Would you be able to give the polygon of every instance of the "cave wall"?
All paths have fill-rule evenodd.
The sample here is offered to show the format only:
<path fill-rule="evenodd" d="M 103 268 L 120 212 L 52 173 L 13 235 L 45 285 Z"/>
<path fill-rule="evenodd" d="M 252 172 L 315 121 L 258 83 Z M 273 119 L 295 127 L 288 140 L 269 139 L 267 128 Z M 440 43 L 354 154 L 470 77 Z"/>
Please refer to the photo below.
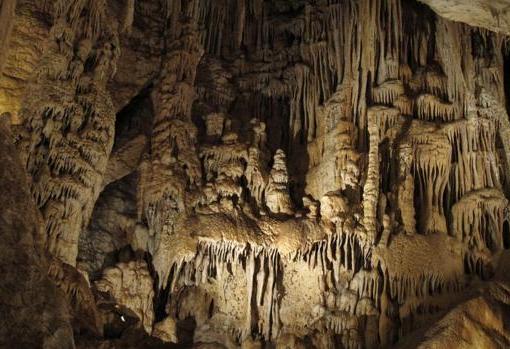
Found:
<path fill-rule="evenodd" d="M 3 114 L 0 118 L 0 159 L 2 163 L 0 170 L 0 186 L 4 205 L 0 217 L 0 267 L 2 271 L 2 286 L 0 292 L 0 308 L 1 316 L 0 346 L 7 348 L 74 348 L 74 343 L 69 306 L 64 300 L 63 294 L 48 277 L 49 264 L 42 246 L 41 218 L 31 197 L 28 185 L 28 179 L 13 143 L 14 137 L 10 128 L 10 118 Z"/>
<path fill-rule="evenodd" d="M 144 333 L 168 342 L 207 344 L 227 347 L 388 348 L 413 338 L 423 347 L 453 343 L 464 332 L 457 319 L 476 306 L 489 307 L 495 319 L 504 311 L 486 304 L 507 305 L 505 282 L 498 274 L 510 245 L 508 213 L 510 142 L 504 78 L 507 39 L 504 34 L 442 18 L 425 5 L 412 1 L 391 0 L 265 1 L 261 0 L 119 1 L 87 0 L 46 2 L 19 0 L 11 30 L 0 30 L 0 42 L 10 42 L 0 87 L 0 105 L 10 114 L 14 140 L 29 179 L 30 192 L 44 222 L 37 235 L 52 264 L 49 275 L 68 298 L 73 314 L 87 314 L 88 324 L 74 324 L 76 338 L 87 338 L 82 329 L 94 332 L 98 342 L 122 338 L 136 343 L 125 327 L 137 329 L 137 341 Z M 510 344 L 503 321 L 482 319 L 468 330 L 484 346 Z M 499 335 L 493 342 L 481 335 L 486 325 Z M 450 336 L 440 331 L 445 322 L 457 328 Z M 14 58 L 25 52 L 24 71 Z M 425 337 L 415 334 L 437 322 Z M 106 305 L 123 308 L 115 317 Z M 27 39 L 39 42 L 27 50 Z M 38 30 L 26 30 L 32 20 Z"/>

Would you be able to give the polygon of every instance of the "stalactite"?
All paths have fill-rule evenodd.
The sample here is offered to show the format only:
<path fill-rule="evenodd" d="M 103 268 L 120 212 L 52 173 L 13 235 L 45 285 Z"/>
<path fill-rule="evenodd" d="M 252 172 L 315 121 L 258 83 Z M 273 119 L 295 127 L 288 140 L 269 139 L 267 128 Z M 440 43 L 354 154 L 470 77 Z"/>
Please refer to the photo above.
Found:
<path fill-rule="evenodd" d="M 450 102 L 459 104 L 460 110 L 462 113 L 464 111 L 465 101 L 465 94 L 466 84 L 464 72 L 462 70 L 462 65 L 460 60 L 462 56 L 460 44 L 462 43 L 461 36 L 461 31 L 464 29 L 456 23 L 439 18 L 436 24 L 436 30 L 437 52 L 438 57 L 442 63 L 442 67 L 448 80 L 447 85 L 448 96 Z"/>
<path fill-rule="evenodd" d="M 399 60 L 400 56 L 400 47 L 402 31 L 402 6 L 401 1 L 396 0 L 382 1 L 379 5 L 381 13 L 381 18 L 379 19 L 381 28 L 379 42 L 379 58 L 377 74 L 377 83 L 382 84 L 397 78 L 400 76 L 400 64 Z"/>
<path fill-rule="evenodd" d="M 387 136 L 387 132 L 394 127 L 402 125 L 403 121 L 403 118 L 399 109 L 395 108 L 390 108 L 382 106 L 374 106 L 369 109 L 369 116 L 371 118 L 373 125 L 372 127 L 373 131 L 378 133 L 377 136 L 380 143 Z"/>
<path fill-rule="evenodd" d="M 479 111 L 481 115 L 495 122 L 497 126 L 497 130 L 499 138 L 501 141 L 504 151 L 504 171 L 501 173 L 507 173 L 510 165 L 510 122 L 505 107 L 492 95 L 486 90 L 482 89 L 478 98 L 481 109 Z M 505 193 L 508 194 L 510 189 L 509 187 L 510 183 L 507 178 L 506 183 Z"/>
<path fill-rule="evenodd" d="M 102 31 L 104 25 L 105 27 L 106 4 L 105 0 L 82 0 L 70 1 L 58 0 L 53 4 L 54 13 L 56 18 L 63 18 L 71 27 L 75 31 L 81 27 L 86 36 L 96 38 Z M 83 11 L 87 11 L 90 15 L 82 17 Z"/>
<path fill-rule="evenodd" d="M 170 284 L 174 287 L 183 284 L 188 286 L 208 283 L 209 278 L 221 280 L 226 277 L 228 273 L 236 273 L 241 260 L 245 260 L 243 270 L 246 275 L 246 285 L 248 292 L 246 308 L 246 324 L 237 324 L 238 328 L 230 329 L 235 333 L 240 333 L 240 337 L 247 338 L 254 331 L 268 340 L 277 335 L 279 330 L 278 309 L 280 292 L 277 281 L 280 270 L 281 257 L 277 250 L 254 246 L 237 244 L 225 241 L 223 242 L 205 242 L 198 245 L 195 257 L 181 267 L 177 267 Z"/>
<path fill-rule="evenodd" d="M 448 78 L 442 74 L 433 69 L 428 69 L 423 71 L 423 77 L 421 77 L 421 89 L 425 91 L 430 94 L 434 95 L 439 98 L 444 99 L 449 99 L 448 88 Z"/>
<path fill-rule="evenodd" d="M 357 117 L 355 121 L 359 128 L 363 130 L 370 126 L 368 125 L 367 102 L 365 98 L 368 88 L 373 82 L 375 78 L 376 66 L 376 58 L 374 54 L 377 43 L 377 35 L 382 31 L 378 22 L 380 6 L 380 0 L 375 0 L 371 1 L 364 1 L 359 4 L 359 18 L 360 22 L 357 35 L 363 40 L 363 45 L 359 38 L 356 46 L 363 46 L 363 48 L 357 48 L 360 52 L 356 62 L 354 64 L 360 68 L 360 74 L 356 82 L 359 86 L 353 86 L 354 91 L 358 91 L 353 97 L 354 113 Z M 375 232 L 370 232 L 370 234 L 375 234 Z"/>
<path fill-rule="evenodd" d="M 390 105 L 395 103 L 397 99 L 405 93 L 403 83 L 399 80 L 390 80 L 392 81 L 387 81 L 380 85 L 372 89 L 372 97 L 373 103 L 377 104 L 381 104 Z"/>
<path fill-rule="evenodd" d="M 442 102 L 439 98 L 433 95 L 427 94 L 423 94 L 418 97 L 416 101 L 416 105 L 417 115 L 419 119 L 426 121 L 434 121 L 439 120 L 443 122 L 447 122 L 452 121 L 456 118 L 456 111 L 455 107 L 451 104 Z"/>
<path fill-rule="evenodd" d="M 454 157 L 458 160 L 452 169 L 453 183 L 452 187 L 456 201 L 463 195 L 473 190 L 485 188 L 501 187 L 499 175 L 493 154 L 496 152 L 495 144 L 496 132 L 496 126 L 494 121 L 478 118 L 454 123 L 445 127 L 445 132 L 448 136 L 452 147 Z"/>

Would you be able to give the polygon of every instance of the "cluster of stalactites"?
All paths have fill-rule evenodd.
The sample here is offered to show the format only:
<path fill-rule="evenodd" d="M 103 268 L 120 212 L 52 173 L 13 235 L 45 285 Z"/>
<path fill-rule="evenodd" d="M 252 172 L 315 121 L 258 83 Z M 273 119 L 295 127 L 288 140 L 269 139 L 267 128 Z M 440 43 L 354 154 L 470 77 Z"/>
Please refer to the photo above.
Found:
<path fill-rule="evenodd" d="M 506 214 L 508 205 L 508 201 L 499 189 L 482 189 L 477 191 L 473 191 L 461 198 L 452 208 L 452 234 L 465 243 L 468 251 L 481 252 L 494 252 L 503 249 L 503 236 L 504 232 L 503 227 L 504 223 L 507 219 Z"/>
<path fill-rule="evenodd" d="M 402 169 L 404 175 L 400 187 L 399 199 L 412 204 L 414 191 L 418 193 L 421 208 L 418 217 L 419 231 L 448 231 L 443 211 L 449 207 L 467 192 L 482 188 L 500 188 L 501 184 L 494 141 L 501 128 L 499 118 L 491 116 L 495 113 L 482 108 L 478 118 L 472 111 L 476 111 L 469 89 L 473 86 L 468 78 L 474 73 L 474 64 L 462 64 L 464 70 L 456 79 L 452 70 L 439 71 L 433 67 L 420 67 L 413 73 L 408 66 L 402 66 L 399 79 L 385 81 L 372 88 L 371 102 L 376 104 L 368 109 L 368 126 L 370 139 L 378 137 L 380 142 L 388 138 L 392 142 L 401 128 L 413 118 L 408 134 L 399 145 L 399 153 L 412 157 L 412 161 Z M 439 34 L 444 43 L 455 41 L 461 42 L 471 34 L 458 24 L 447 24 L 454 27 L 449 34 Z M 370 190 L 370 170 L 378 177 L 374 168 L 378 162 L 375 157 L 378 147 L 371 146 L 369 151 L 368 178 L 365 187 Z M 407 231 L 414 231 L 414 213 L 406 208 L 403 217 Z M 455 46 L 449 51 L 441 52 L 440 57 L 444 63 L 450 55 L 460 55 L 461 47 Z M 366 204 L 365 219 L 376 216 L 375 199 L 372 209 Z M 499 83 L 494 79 L 485 79 L 490 90 Z M 368 232 L 374 229 L 374 224 L 367 221 Z M 468 111 L 468 106 L 471 112 L 467 119 L 462 119 Z M 434 127 L 430 122 L 439 123 L 440 127 Z M 410 192 L 411 197 L 406 197 L 406 192 Z M 378 144 L 375 139 L 370 144 Z M 372 126 L 375 132 L 370 132 Z M 370 192 L 365 190 L 365 196 Z M 405 207 L 404 201 L 400 201 Z"/>
<path fill-rule="evenodd" d="M 321 291 L 324 295 L 324 306 L 329 314 L 325 316 L 324 327 L 332 326 L 336 318 L 334 314 L 340 314 L 349 318 L 349 323 L 359 316 L 378 316 L 380 304 L 381 277 L 376 270 L 365 269 L 363 261 L 363 253 L 356 236 L 351 232 L 338 231 L 325 239 L 312 244 L 292 255 L 283 255 L 276 249 L 262 246 L 226 241 L 203 241 L 198 243 L 195 254 L 178 259 L 170 268 L 168 284 L 164 280 L 162 286 L 168 285 L 172 297 L 178 298 L 182 287 L 198 286 L 207 291 L 211 283 L 223 283 L 235 275 L 243 274 L 246 279 L 246 305 L 242 317 L 246 322 L 240 322 L 228 331 L 242 340 L 253 334 L 269 340 L 278 337 L 280 329 L 279 310 L 283 290 L 277 280 L 285 270 L 282 265 L 290 263 L 306 263 L 311 271 L 319 272 Z M 345 328 L 360 331 L 364 330 L 362 324 L 355 321 L 357 325 L 338 328 L 336 333 L 343 333 Z M 194 316 L 198 314 L 186 314 Z"/>
<path fill-rule="evenodd" d="M 69 24 L 72 30 L 75 31 L 81 29 L 88 38 L 96 38 L 100 36 L 105 28 L 106 24 L 107 4 L 107 0 L 75 0 L 71 1 L 63 0 L 53 1 L 53 12 L 55 18 Z M 89 15 L 83 16 L 84 11 Z"/>
<path fill-rule="evenodd" d="M 295 258 L 307 262 L 311 269 L 319 268 L 323 274 L 328 275 L 329 288 L 340 289 L 344 274 L 348 273 L 351 277 L 360 271 L 363 266 L 363 250 L 357 237 L 350 231 L 343 232 L 338 229 L 339 231 L 330 235 L 324 240 L 318 241 L 303 249 L 296 252 Z"/>
<path fill-rule="evenodd" d="M 173 267 L 172 277 L 169 282 L 171 292 L 175 292 L 179 287 L 206 284 L 212 279 L 225 283 L 229 274 L 243 272 L 246 277 L 247 299 L 245 315 L 246 322 L 237 324 L 237 328 L 231 329 L 232 333 L 238 333 L 244 339 L 252 334 L 256 333 L 269 340 L 273 337 L 278 335 L 279 327 L 279 314 L 278 309 L 281 290 L 278 289 L 278 278 L 281 271 L 281 257 L 277 250 L 257 246 L 245 245 L 229 242 L 200 242 L 197 247 L 196 255 L 192 259 L 179 261 Z"/>
<path fill-rule="evenodd" d="M 114 73 L 116 61 L 119 56 L 118 35 L 108 25 L 101 26 L 103 15 L 96 12 L 103 6 L 100 1 L 91 8 L 84 9 L 81 1 L 57 2 L 57 17 L 44 48 L 44 52 L 34 77 L 27 89 L 27 96 L 20 114 L 24 120 L 24 131 L 20 145 L 27 169 L 31 177 L 31 190 L 45 220 L 46 246 L 50 253 L 73 266 L 76 262 L 79 232 L 87 224 L 100 191 L 102 179 L 113 143 L 115 111 L 105 85 Z M 90 23 L 96 29 L 89 31 L 89 27 L 75 28 L 76 22 Z"/>
<path fill-rule="evenodd" d="M 470 60 L 471 48 L 469 32 L 461 25 L 440 20 L 437 27 L 427 18 L 410 18 L 405 24 L 403 3 L 397 0 L 327 1 L 328 12 L 308 4 L 299 18 L 283 24 L 268 18 L 263 1 L 204 1 L 184 10 L 188 19 L 196 15 L 206 28 L 199 41 L 197 33 L 178 22 L 181 3 L 172 5 L 170 27 L 180 33 L 170 45 L 170 51 L 161 84 L 155 92 L 156 119 L 152 156 L 141 176 L 146 216 L 152 229 L 165 231 L 160 221 L 170 222 L 176 218 L 167 212 L 183 211 L 186 204 L 184 189 L 195 183 L 190 168 L 204 168 L 204 175 L 196 171 L 196 178 L 206 178 L 202 205 L 210 205 L 222 197 L 241 197 L 243 175 L 250 194 L 259 208 L 266 206 L 273 213 L 294 214 L 289 192 L 285 153 L 277 150 L 272 170 L 267 168 L 265 139 L 244 144 L 225 127 L 228 116 L 218 112 L 206 116 L 208 144 L 201 149 L 198 162 L 195 149 L 196 131 L 190 122 L 196 67 L 200 58 L 198 41 L 210 55 L 222 56 L 243 46 L 252 53 L 249 60 L 240 59 L 234 65 L 241 90 L 261 92 L 265 96 L 290 98 L 289 131 L 292 145 L 298 141 L 311 144 L 343 122 L 349 123 L 351 132 L 359 131 L 361 137 L 352 137 L 367 150 L 363 197 L 362 231 L 359 235 L 341 230 L 297 253 L 312 269 L 319 268 L 324 280 L 322 292 L 334 294 L 324 303 L 342 315 L 328 316 L 327 328 L 337 333 L 357 330 L 360 316 L 382 317 L 380 328 L 385 329 L 384 317 L 400 318 L 401 323 L 421 309 L 435 308 L 425 298 L 457 291 L 461 288 L 459 274 L 434 272 L 405 276 L 383 269 L 382 273 L 370 264 L 370 257 L 380 231 L 384 230 L 384 249 L 392 244 L 393 224 L 386 201 L 393 199 L 391 193 L 381 194 L 384 186 L 381 176 L 394 156 L 399 157 L 398 180 L 396 194 L 406 238 L 416 231 L 434 236 L 436 232 L 452 233 L 468 245 L 481 249 L 501 246 L 503 216 L 507 203 L 498 190 L 501 186 L 497 162 L 495 140 L 501 124 L 495 117 L 467 119 L 472 97 L 474 66 Z M 171 275 L 171 292 L 179 286 L 204 285 L 212 279 L 223 280 L 228 273 L 245 272 L 248 291 L 247 322 L 231 332 L 246 335 L 256 332 L 269 339 L 277 334 L 278 287 L 274 279 L 284 271 L 279 263 L 281 257 L 276 250 L 224 242 L 199 243 L 196 255 L 174 265 L 172 272 L 161 274 L 161 286 L 166 285 L 166 276 Z M 328 123 L 321 120 L 320 108 L 346 90 L 345 109 L 340 117 Z M 482 84 L 502 84 L 493 68 L 483 70 Z M 232 99 L 226 94 L 210 97 L 225 110 Z M 478 191 L 485 188 L 497 191 L 484 204 Z M 362 342 L 357 333 L 344 345 L 354 347 Z M 417 23 L 415 31 L 404 37 L 404 28 Z M 293 42 L 291 48 L 280 44 L 283 39 Z M 312 163 L 316 166 L 322 159 L 314 155 Z M 317 203 L 310 200 L 308 207 L 317 209 Z M 415 202 L 419 202 L 418 215 L 415 220 Z M 381 146 L 386 146 L 390 154 L 383 154 Z M 452 208 L 453 222 L 446 220 Z M 388 309 L 390 299 L 396 309 Z M 263 63 L 251 63 L 261 57 Z M 317 221 L 317 214 L 307 216 Z"/>
<path fill-rule="evenodd" d="M 266 54 L 272 63 L 265 66 L 242 63 L 240 67 L 241 86 L 250 90 L 262 91 L 271 96 L 285 95 L 291 98 L 290 127 L 291 138 L 311 141 L 322 132 L 317 108 L 328 100 L 332 94 L 342 86 L 348 86 L 352 91 L 350 106 L 350 116 L 362 134 L 368 125 L 368 108 L 370 103 L 381 104 L 393 104 L 400 109 L 404 115 L 417 115 L 421 120 L 446 122 L 461 118 L 466 114 L 474 86 L 472 77 L 475 66 L 472 59 L 460 57 L 471 56 L 471 30 L 462 25 L 441 20 L 441 27 L 435 30 L 430 16 L 417 18 L 414 10 L 403 5 L 401 1 L 366 1 L 355 3 L 348 1 L 335 1 L 313 6 L 306 6 L 302 13 L 285 25 L 273 20 L 261 9 L 263 17 L 251 23 L 249 18 L 243 22 L 244 34 L 254 30 L 251 25 L 264 28 L 262 37 L 258 38 L 275 52 Z M 497 82 L 497 69 L 491 66 L 481 71 L 484 82 Z M 227 18 L 235 12 L 225 0 L 217 11 Z M 403 93 L 404 84 L 420 96 L 414 100 Z M 415 31 L 404 37 L 403 33 L 406 26 L 417 27 Z M 436 36 L 437 48 L 434 52 L 429 39 Z M 282 41 L 290 35 L 294 38 L 290 47 Z M 414 78 L 410 64 L 423 76 Z M 429 69 L 433 56 L 440 66 Z M 373 101 L 366 98 L 369 91 L 373 91 Z M 243 13 L 249 17 L 250 11 L 243 7 Z M 289 68 L 284 62 L 289 60 L 293 63 Z M 409 16 L 408 23 L 403 20 L 403 16 Z M 457 63 L 451 65 L 451 59 L 455 59 Z M 366 141 L 363 137 L 358 140 L 362 143 Z"/>
<path fill-rule="evenodd" d="M 317 108 L 331 97 L 333 93 L 343 85 L 348 85 L 352 92 L 349 115 L 361 129 L 366 127 L 366 95 L 370 85 L 376 80 L 380 83 L 400 77 L 400 46 L 402 31 L 402 10 L 400 0 L 383 1 L 375 0 L 356 3 L 349 1 L 331 1 L 326 4 L 306 5 L 298 16 L 285 23 L 274 20 L 262 1 L 220 2 L 205 1 L 200 4 L 200 23 L 205 24 L 204 45 L 209 53 L 221 56 L 222 49 L 225 48 L 226 28 L 235 29 L 235 47 L 242 43 L 250 50 L 255 60 L 261 58 L 269 64 L 253 64 L 242 62 L 238 64 L 241 87 L 246 90 L 261 91 L 270 96 L 285 96 L 291 98 L 290 133 L 293 141 L 298 139 L 310 141 L 322 132 Z M 366 47 L 361 50 L 361 40 Z M 295 38 L 290 43 L 289 36 Z M 379 28 L 367 30 L 363 28 Z"/>
<path fill-rule="evenodd" d="M 447 126 L 446 130 L 452 149 L 453 156 L 457 159 L 456 163 L 452 168 L 454 179 L 452 188 L 454 192 L 456 200 L 460 199 L 463 195 L 475 190 L 486 188 L 501 188 L 501 182 L 495 156 L 497 152 L 495 139 L 497 134 L 497 127 L 495 121 L 487 119 L 477 118 L 451 124 Z"/>

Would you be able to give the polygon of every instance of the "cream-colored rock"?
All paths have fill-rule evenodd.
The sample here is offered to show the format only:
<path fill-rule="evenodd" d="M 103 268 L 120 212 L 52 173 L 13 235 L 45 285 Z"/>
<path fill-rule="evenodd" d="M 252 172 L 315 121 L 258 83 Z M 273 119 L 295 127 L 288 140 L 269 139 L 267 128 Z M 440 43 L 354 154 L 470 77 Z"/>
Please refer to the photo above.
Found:
<path fill-rule="evenodd" d="M 342 214 L 348 212 L 348 206 L 345 199 L 337 193 L 328 193 L 320 199 L 320 213 L 322 218 L 334 222 Z"/>
<path fill-rule="evenodd" d="M 143 261 L 131 261 L 127 263 L 119 263 L 114 267 L 106 269 L 103 274 L 102 278 L 95 283 L 96 287 L 100 291 L 109 293 L 116 300 L 118 304 L 122 305 L 134 312 L 138 316 L 141 325 L 148 334 L 152 333 L 154 316 L 153 303 L 154 294 L 153 285 L 153 280 L 148 270 L 147 264 Z"/>
<path fill-rule="evenodd" d="M 307 217 L 311 219 L 315 219 L 318 217 L 319 211 L 319 204 L 317 201 L 313 200 L 313 198 L 307 196 L 303 198 L 303 205 L 307 211 Z"/>
<path fill-rule="evenodd" d="M 287 335 L 283 335 L 277 343 L 276 346 L 277 349 L 304 349 L 306 348 L 305 344 L 300 341 L 299 339 L 292 335 L 288 334 Z"/>
<path fill-rule="evenodd" d="M 31 191 L 46 223 L 40 237 L 48 252 L 72 264 L 79 246 L 78 267 L 87 272 L 93 286 L 72 267 L 52 267 L 49 274 L 67 296 L 61 298 L 71 306 L 77 345 L 87 347 L 185 347 L 370 348 L 391 347 L 415 338 L 414 347 L 455 346 L 458 342 L 490 347 L 508 347 L 507 305 L 510 294 L 504 280 L 508 270 L 506 249 L 510 248 L 509 195 L 510 124 L 505 107 L 508 103 L 506 41 L 501 35 L 448 20 L 413 1 L 391 0 L 327 1 L 199 0 L 177 1 L 19 0 L 11 38 L 5 36 L 0 22 L 0 40 L 9 39 L 13 51 L 7 52 L 8 83 L 0 83 L 0 105 L 23 124 L 10 137 L 18 142 L 32 182 Z M 26 277 L 5 273 L 11 287 L 0 287 L 22 311 L 33 297 L 44 315 L 37 293 L 30 297 L 30 285 L 38 285 L 37 272 Z M 85 329 L 93 331 L 95 301 L 105 320 L 104 337 L 91 338 Z M 10 243 L 1 255 L 11 265 L 25 260 L 18 243 Z M 461 3 L 478 11 L 477 22 L 492 27 L 480 7 L 487 3 L 481 0 Z M 487 9 L 504 27 L 504 2 L 493 1 Z M 0 226 L 16 232 L 9 213 Z M 27 32 L 27 18 L 35 18 L 33 33 Z M 40 322 L 44 329 L 65 328 Z M 26 319 L 34 312 L 28 310 L 18 318 Z M 452 16 L 474 17 L 467 11 Z M 462 2 L 451 0 L 450 10 Z M 16 185 L 6 191 L 12 197 Z"/>
<path fill-rule="evenodd" d="M 176 323 L 175 319 L 170 317 L 166 317 L 165 319 L 159 322 L 154 324 L 154 327 L 152 332 L 152 336 L 159 338 L 165 342 L 178 343 Z"/>
<path fill-rule="evenodd" d="M 244 340 L 241 345 L 241 349 L 262 349 L 262 343 L 259 341 L 251 339 L 253 338 L 249 338 L 245 340 Z"/>
<path fill-rule="evenodd" d="M 45 219 L 46 250 L 69 265 L 75 265 L 78 252 L 78 243 L 80 231 L 87 226 L 95 203 L 99 195 L 108 159 L 114 142 L 115 112 L 106 84 L 113 74 L 119 53 L 118 34 L 112 26 L 106 26 L 105 14 L 96 17 L 92 14 L 97 8 L 84 8 L 85 4 L 80 3 L 76 9 L 67 3 L 55 7 L 54 22 L 42 45 L 41 58 L 31 76 L 24 92 L 23 107 L 19 112 L 23 122 L 23 131 L 19 146 L 27 171 L 31 178 L 31 192 Z M 73 11 L 84 12 L 83 18 L 74 18 L 70 15 Z M 85 69 L 87 60 L 93 57 L 94 64 Z M 100 41 L 95 30 L 102 25 Z M 94 18 L 88 23 L 87 18 Z"/>
<path fill-rule="evenodd" d="M 209 139 L 214 141 L 219 139 L 223 135 L 225 119 L 225 115 L 220 113 L 214 113 L 208 115 L 204 117 L 206 125 L 206 132 Z"/>
<path fill-rule="evenodd" d="M 510 346 L 510 338 L 504 327 L 505 317 L 503 308 L 509 303 L 487 296 L 480 296 L 469 300 L 459 305 L 452 310 L 426 332 L 423 337 L 412 341 L 405 342 L 398 348 L 409 348 L 413 347 L 422 349 L 429 348 L 439 348 L 451 346 L 458 348 L 471 348 L 475 347 L 484 348 L 502 348 Z"/>
<path fill-rule="evenodd" d="M 463 22 L 472 26 L 484 28 L 493 31 L 508 35 L 510 34 L 510 1 L 506 0 L 419 0 L 429 6 L 437 13 L 441 16 L 453 21 Z"/>
<path fill-rule="evenodd" d="M 271 212 L 278 214 L 280 213 L 289 215 L 293 214 L 293 205 L 289 193 L 288 180 L 288 176 L 285 153 L 280 148 L 274 156 L 273 160 L 274 162 L 271 170 L 267 187 L 265 193 L 265 204 Z"/>

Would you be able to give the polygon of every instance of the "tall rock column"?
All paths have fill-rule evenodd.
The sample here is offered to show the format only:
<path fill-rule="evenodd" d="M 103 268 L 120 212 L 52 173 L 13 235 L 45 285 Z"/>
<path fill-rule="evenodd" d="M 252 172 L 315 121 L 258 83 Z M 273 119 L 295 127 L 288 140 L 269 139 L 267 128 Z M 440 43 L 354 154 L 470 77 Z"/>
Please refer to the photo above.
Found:
<path fill-rule="evenodd" d="M 160 282 L 164 282 L 167 278 L 165 270 L 170 267 L 167 252 L 176 219 L 185 215 L 193 200 L 197 189 L 201 184 L 202 175 L 201 166 L 196 147 L 197 141 L 197 130 L 191 119 L 191 110 L 195 97 L 195 78 L 198 65 L 203 54 L 196 26 L 196 4 L 192 0 L 181 8 L 180 4 L 170 3 L 173 7 L 169 9 L 169 30 L 166 38 L 168 51 L 164 58 L 160 79 L 153 92 L 152 97 L 155 113 L 150 153 L 146 157 L 141 166 L 139 192 L 139 215 L 145 217 L 149 227 L 149 231 L 154 241 L 154 264 L 160 276 Z"/>
<path fill-rule="evenodd" d="M 377 236 L 377 212 L 379 193 L 380 169 L 379 160 L 379 141 L 380 143 L 379 131 L 375 118 L 377 118 L 377 113 L 369 109 L 368 117 L 369 147 L 367 177 L 364 187 L 363 196 L 364 218 L 364 225 L 366 230 L 368 243 L 373 244 Z"/>
<path fill-rule="evenodd" d="M 27 88 L 26 96 L 20 113 L 24 122 L 24 133 L 20 145 L 26 167 L 31 179 L 31 191 L 44 217 L 45 228 L 44 233 L 46 248 L 49 252 L 68 264 L 75 265 L 78 251 L 78 242 L 80 231 L 88 222 L 99 193 L 113 143 L 115 126 L 115 111 L 106 84 L 115 71 L 115 63 L 119 55 L 119 46 L 116 31 L 105 24 L 106 4 L 104 0 L 87 1 L 59 1 L 54 3 L 55 17 L 39 66 L 31 83 Z"/>

